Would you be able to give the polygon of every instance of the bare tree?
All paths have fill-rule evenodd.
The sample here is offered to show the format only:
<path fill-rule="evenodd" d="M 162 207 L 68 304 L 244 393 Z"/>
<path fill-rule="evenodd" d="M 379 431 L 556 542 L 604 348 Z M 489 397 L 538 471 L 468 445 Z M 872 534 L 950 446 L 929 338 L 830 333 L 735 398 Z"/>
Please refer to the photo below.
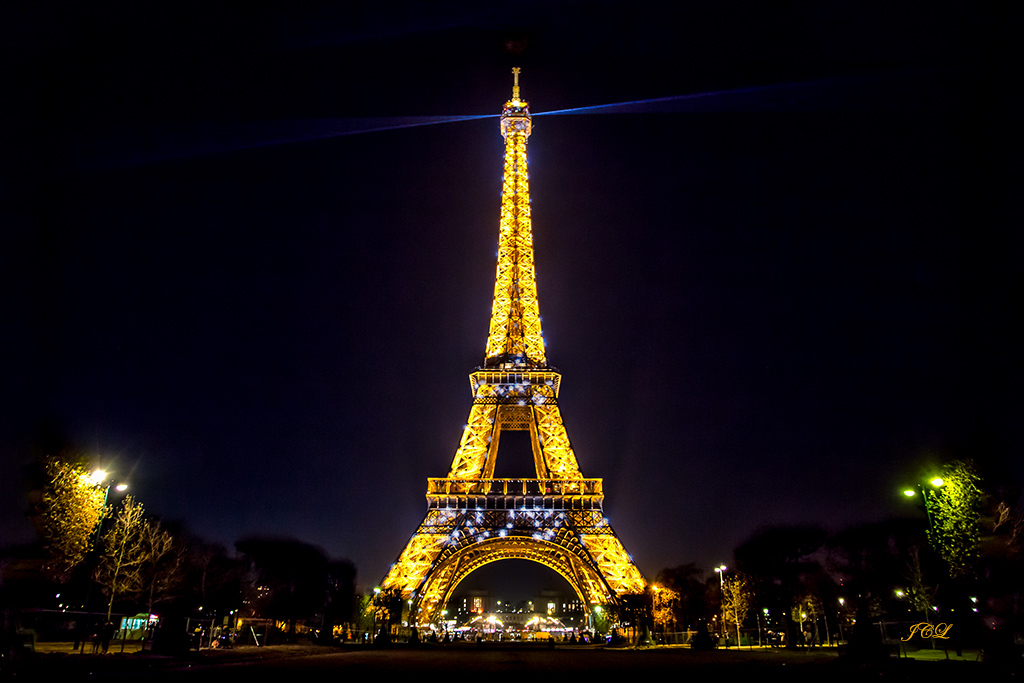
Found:
<path fill-rule="evenodd" d="M 904 571 L 904 578 L 908 581 L 907 590 L 908 600 L 915 611 L 921 612 L 929 623 L 933 609 L 936 589 L 927 585 L 925 579 L 925 573 L 922 567 L 919 547 L 913 546 L 907 553 L 906 565 Z"/>
<path fill-rule="evenodd" d="M 813 646 L 822 642 L 819 629 L 819 621 L 824 615 L 822 601 L 818 596 L 810 593 L 800 598 L 793 606 L 791 611 L 792 619 L 800 624 L 800 633 L 805 638 L 804 645 Z M 809 619 L 813 628 L 813 633 L 807 641 L 805 624 Z"/>
<path fill-rule="evenodd" d="M 159 521 L 144 520 L 139 531 L 140 554 L 141 558 L 142 589 L 147 597 L 147 613 L 151 613 L 155 604 L 170 597 L 183 580 L 185 551 L 171 532 L 164 529 Z"/>
<path fill-rule="evenodd" d="M 114 602 L 119 596 L 126 597 L 137 595 L 142 591 L 145 584 L 144 573 L 146 562 L 146 551 L 142 542 L 143 530 L 146 525 L 142 504 L 129 495 L 125 499 L 124 504 L 115 517 L 110 529 L 102 536 L 103 546 L 98 565 L 94 573 L 94 578 L 109 598 L 107 620 L 110 620 Z"/>

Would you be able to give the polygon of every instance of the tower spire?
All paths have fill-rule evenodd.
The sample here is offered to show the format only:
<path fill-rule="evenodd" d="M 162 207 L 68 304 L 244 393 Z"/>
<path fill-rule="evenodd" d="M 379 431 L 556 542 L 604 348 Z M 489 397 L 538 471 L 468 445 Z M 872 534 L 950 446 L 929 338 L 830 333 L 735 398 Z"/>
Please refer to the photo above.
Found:
<path fill-rule="evenodd" d="M 505 140 L 504 164 L 496 276 L 484 366 L 493 367 L 511 364 L 516 366 L 541 367 L 547 365 L 537 297 L 533 249 L 526 143 L 533 128 L 527 102 L 520 99 L 518 79 L 520 71 L 518 67 L 511 70 L 514 76 L 513 97 L 504 106 L 500 121 L 500 128 Z"/>

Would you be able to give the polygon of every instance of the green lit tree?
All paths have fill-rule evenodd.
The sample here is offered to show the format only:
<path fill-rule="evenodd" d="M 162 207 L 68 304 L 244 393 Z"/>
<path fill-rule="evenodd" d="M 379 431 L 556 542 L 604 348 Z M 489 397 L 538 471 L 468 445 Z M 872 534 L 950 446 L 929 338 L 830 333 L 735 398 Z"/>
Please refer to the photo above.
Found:
<path fill-rule="evenodd" d="M 44 570 L 50 579 L 63 583 L 69 580 L 74 570 L 86 557 L 92 548 L 97 528 L 104 516 L 105 490 L 96 484 L 83 466 L 61 458 L 48 457 L 43 460 L 44 480 L 40 506 L 42 534 L 48 555 Z"/>
<path fill-rule="evenodd" d="M 928 532 L 929 541 L 948 566 L 950 576 L 955 579 L 966 578 L 972 575 L 979 556 L 980 535 L 979 518 L 979 506 L 981 495 L 980 478 L 971 461 L 955 460 L 945 465 L 941 471 L 942 486 L 932 493 L 928 502 L 931 521 L 931 527 Z"/>
<path fill-rule="evenodd" d="M 592 611 L 594 628 L 595 634 L 607 634 L 618 620 L 618 607 L 613 603 L 609 603 L 604 605 L 595 605 Z"/>
<path fill-rule="evenodd" d="M 373 633 L 375 612 L 373 602 L 374 596 L 364 595 L 355 598 L 354 629 L 359 632 L 364 632 Z"/>

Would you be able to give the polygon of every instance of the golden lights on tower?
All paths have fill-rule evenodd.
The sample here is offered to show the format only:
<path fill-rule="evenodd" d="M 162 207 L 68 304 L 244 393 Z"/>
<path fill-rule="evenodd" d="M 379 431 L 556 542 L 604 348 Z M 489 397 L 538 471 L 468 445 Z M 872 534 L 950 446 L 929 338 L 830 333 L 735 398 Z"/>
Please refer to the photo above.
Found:
<path fill-rule="evenodd" d="M 428 480 L 428 513 L 382 582 L 382 589 L 396 589 L 412 601 L 409 623 L 429 623 L 438 615 L 459 582 L 481 566 L 504 559 L 527 559 L 546 565 L 567 579 L 585 605 L 614 602 L 620 594 L 642 592 L 646 582 L 603 515 L 603 480 L 583 478 L 565 429 L 557 401 L 562 375 L 547 363 L 537 296 L 526 145 L 533 128 L 528 103 L 520 98 L 519 69 L 515 68 L 512 97 L 504 106 L 499 126 L 505 141 L 497 262 L 491 315 L 483 365 L 470 374 L 473 403 L 447 478 Z M 537 479 L 493 479 L 501 432 L 529 431 Z"/>

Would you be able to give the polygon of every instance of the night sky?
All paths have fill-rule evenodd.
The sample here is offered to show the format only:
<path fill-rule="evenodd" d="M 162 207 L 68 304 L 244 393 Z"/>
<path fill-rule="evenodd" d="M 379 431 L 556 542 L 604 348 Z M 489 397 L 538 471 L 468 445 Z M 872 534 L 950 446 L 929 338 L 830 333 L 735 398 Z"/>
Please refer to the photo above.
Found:
<path fill-rule="evenodd" d="M 514 65 L 535 118 L 529 153 L 539 300 L 550 362 L 563 372 L 561 410 L 584 476 L 605 478 L 607 516 L 648 578 L 667 565 L 729 563 L 733 548 L 764 524 L 820 523 L 831 529 L 918 512 L 899 499 L 898 488 L 949 456 L 972 457 L 1000 481 L 1022 480 L 1019 223 L 1008 207 L 1018 145 L 1005 75 L 1012 21 L 965 3 L 648 4 L 455 2 L 351 7 L 328 3 L 261 11 L 175 4 L 32 3 L 0 10 L 4 102 L 0 243 L 0 531 L 4 546 L 29 541 L 23 470 L 35 452 L 66 445 L 101 458 L 154 513 L 225 545 L 252 534 L 296 537 L 356 563 L 362 584 L 378 582 L 424 515 L 425 478 L 446 475 L 471 406 L 467 374 L 483 360 L 494 275 L 503 148 L 496 115 L 510 95 Z M 529 474 L 513 445 L 498 452 L 497 477 Z M 637 104 L 547 116 L 549 112 L 631 102 Z"/>

